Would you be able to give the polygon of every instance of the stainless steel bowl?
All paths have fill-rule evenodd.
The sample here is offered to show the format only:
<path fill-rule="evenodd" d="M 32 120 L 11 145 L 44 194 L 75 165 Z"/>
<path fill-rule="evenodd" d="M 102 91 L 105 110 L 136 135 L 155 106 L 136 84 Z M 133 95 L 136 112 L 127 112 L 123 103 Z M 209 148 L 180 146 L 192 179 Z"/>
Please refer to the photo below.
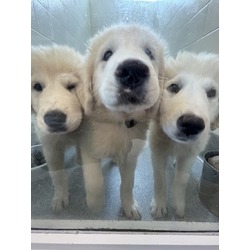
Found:
<path fill-rule="evenodd" d="M 213 157 L 214 156 L 219 156 L 219 151 L 217 150 L 212 150 L 214 151 L 209 151 L 204 154 L 204 160 L 202 173 L 201 178 L 199 185 L 199 197 L 202 202 L 211 212 L 217 216 L 219 216 L 219 169 L 217 169 L 212 165 L 209 162 L 209 158 Z"/>
<path fill-rule="evenodd" d="M 43 149 L 41 144 L 37 144 L 39 145 L 35 145 L 31 146 L 31 166 L 32 170 L 39 168 L 41 168 L 47 165 L 43 152 Z"/>

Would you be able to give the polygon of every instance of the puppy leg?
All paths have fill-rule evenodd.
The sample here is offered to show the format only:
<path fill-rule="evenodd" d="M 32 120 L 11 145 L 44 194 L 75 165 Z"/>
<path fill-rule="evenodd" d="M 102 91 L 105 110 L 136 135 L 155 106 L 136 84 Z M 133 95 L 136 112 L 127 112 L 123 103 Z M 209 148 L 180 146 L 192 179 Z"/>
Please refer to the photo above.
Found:
<path fill-rule="evenodd" d="M 134 139 L 132 143 L 132 146 L 130 151 L 123 161 L 119 164 L 119 168 L 121 176 L 121 185 L 120 190 L 121 202 L 122 208 L 126 216 L 130 219 L 135 219 L 137 220 L 141 218 L 141 216 L 139 212 L 137 204 L 133 197 L 134 177 L 137 160 L 138 156 L 142 149 L 144 145 L 144 140 Z"/>
<path fill-rule="evenodd" d="M 166 178 L 166 167 L 167 161 L 166 152 L 162 152 L 160 149 L 156 148 L 152 148 L 151 151 L 151 156 L 153 168 L 154 182 L 154 198 L 152 199 L 151 206 L 151 214 L 156 218 L 161 218 L 166 216 L 167 214 L 167 199 Z"/>
<path fill-rule="evenodd" d="M 120 164 L 121 183 L 120 192 L 121 202 L 122 208 L 126 216 L 130 219 L 140 219 L 141 217 L 140 213 L 139 213 L 137 204 L 133 197 L 134 178 L 134 174 L 136 165 L 136 159 L 132 160 L 131 158 L 130 160 L 128 160 L 122 164 Z"/>
<path fill-rule="evenodd" d="M 94 213 L 99 213 L 103 207 L 104 205 L 105 198 L 104 187 L 104 180 L 99 160 L 93 158 L 86 154 L 80 154 L 82 155 L 83 165 L 83 170 L 84 180 L 86 192 L 86 199 L 87 205 L 90 211 Z"/>
<path fill-rule="evenodd" d="M 185 213 L 185 198 L 186 190 L 190 176 L 192 167 L 196 159 L 196 156 L 192 156 L 190 157 L 186 157 L 184 158 L 178 157 L 176 161 L 176 165 L 174 182 L 173 187 L 173 207 L 174 207 L 176 211 L 176 215 L 179 217 L 183 217 Z"/>
<path fill-rule="evenodd" d="M 54 188 L 54 194 L 53 199 L 51 205 L 52 210 L 57 213 L 61 211 L 63 208 L 67 208 L 69 204 L 68 180 L 64 167 L 64 153 L 65 149 L 63 145 L 58 145 L 60 144 L 53 145 L 50 140 L 50 144 L 48 144 L 44 145 L 43 150 L 45 157 L 47 163 L 49 168 L 49 172 L 51 177 Z"/>
<path fill-rule="evenodd" d="M 76 147 L 76 152 L 75 161 L 77 165 L 82 165 L 81 152 L 80 146 L 77 142 Z"/>

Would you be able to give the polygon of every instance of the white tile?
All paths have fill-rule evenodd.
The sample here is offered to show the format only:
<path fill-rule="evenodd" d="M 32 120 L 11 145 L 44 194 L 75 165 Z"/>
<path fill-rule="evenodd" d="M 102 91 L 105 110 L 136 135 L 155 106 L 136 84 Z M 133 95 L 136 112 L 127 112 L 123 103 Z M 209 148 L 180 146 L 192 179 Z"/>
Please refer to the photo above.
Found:
<path fill-rule="evenodd" d="M 62 31 L 62 37 L 64 42 L 70 40 L 74 41 L 76 40 L 80 40 L 84 39 L 83 34 L 84 27 L 86 27 L 86 22 L 83 15 L 79 13 L 84 12 L 76 7 L 80 6 L 84 6 L 83 5 L 79 5 L 79 2 L 70 0 L 72 1 L 54 1 L 52 6 L 52 3 L 51 6 L 51 13 L 55 18 L 58 21 L 52 25 L 60 27 L 60 30 L 56 31 L 54 28 L 54 33 L 57 33 L 57 39 L 60 31 L 61 33 Z M 68 36 L 72 35 L 72 39 Z"/>
<path fill-rule="evenodd" d="M 193 18 L 184 26 L 177 32 L 177 36 L 176 39 L 180 40 L 178 41 L 180 49 L 181 49 L 186 46 L 197 40 L 201 37 L 203 36 L 203 29 L 206 15 L 207 9 L 208 8 L 204 8 Z"/>
<path fill-rule="evenodd" d="M 57 19 L 58 22 L 62 24 L 61 25 L 65 27 L 67 24 L 67 20 L 66 20 L 64 12 L 65 8 L 63 4 L 62 5 L 61 1 L 57 0 L 52 0 L 54 1 L 50 1 L 50 14 L 56 19 Z"/>
<path fill-rule="evenodd" d="M 184 5 L 185 1 L 184 0 L 181 0 L 177 1 L 173 1 L 171 5 L 169 6 L 162 19 L 164 20 L 164 23 L 160 24 L 165 28 L 167 28 L 168 25 L 172 25 L 171 22 L 172 20 L 177 14 L 180 10 L 183 5 Z"/>
<path fill-rule="evenodd" d="M 54 41 L 51 40 L 39 33 L 34 30 L 31 30 L 31 44 L 35 46 L 40 45 L 50 45 L 54 44 Z"/>
<path fill-rule="evenodd" d="M 82 33 L 84 34 L 80 36 L 83 37 L 85 38 L 83 38 L 82 39 L 86 38 L 85 39 L 85 40 L 89 38 L 91 35 L 90 25 L 86 22 L 83 23 L 83 28 L 81 29 L 81 33 Z"/>
<path fill-rule="evenodd" d="M 92 14 L 91 17 L 91 25 L 94 26 L 104 26 L 111 25 L 117 22 L 119 22 L 119 20 L 120 16 L 115 13 L 108 14 L 106 13 L 102 13 L 104 14 L 99 15 L 101 14 Z"/>
<path fill-rule="evenodd" d="M 75 21 L 78 26 L 81 27 L 82 27 L 84 20 L 84 16 L 81 12 L 85 11 L 84 10 L 79 8 L 78 2 L 70 0 L 61 0 L 63 5 L 65 6 L 65 8 L 67 11 Z"/>
<path fill-rule="evenodd" d="M 34 3 L 32 0 L 31 5 L 31 29 L 32 27 L 35 31 L 37 28 L 37 24 L 35 14 Z"/>
<path fill-rule="evenodd" d="M 65 27 L 69 33 L 71 33 L 74 37 L 78 38 L 79 36 L 80 31 L 81 27 L 77 24 L 77 22 L 72 16 L 67 9 L 65 9 L 63 10 L 64 14 L 64 17 L 66 21 Z"/>
<path fill-rule="evenodd" d="M 82 34 L 80 38 L 78 40 L 79 46 L 79 50 L 81 53 L 85 53 L 86 51 L 87 45 L 87 41 L 88 41 L 90 37 L 90 33 L 89 26 L 87 31 L 86 29 L 84 30 L 83 28 L 82 33 Z"/>
<path fill-rule="evenodd" d="M 52 32 L 51 21 L 51 17 L 49 14 L 42 5 L 38 2 L 34 5 L 35 12 L 35 16 L 37 23 L 37 31 L 40 33 L 44 34 L 46 37 L 51 38 L 52 38 L 53 34 Z"/>
<path fill-rule="evenodd" d="M 204 26 L 203 35 L 204 35 L 218 28 L 219 26 L 219 0 L 212 0 L 209 4 L 207 10 L 205 22 Z"/>
<path fill-rule="evenodd" d="M 49 11 L 49 5 L 50 7 L 49 2 L 49 0 L 36 0 L 36 1 L 40 2 L 41 5 L 43 5 L 43 7 Z"/>
<path fill-rule="evenodd" d="M 99 31 L 103 30 L 103 26 L 102 25 L 100 26 L 93 26 L 92 24 L 90 28 L 91 32 L 91 36 L 93 36 L 99 32 Z"/>
<path fill-rule="evenodd" d="M 57 42 L 69 42 L 83 51 L 86 47 L 85 43 L 89 37 L 105 26 L 120 22 L 137 22 L 148 25 L 161 34 L 164 39 L 168 41 L 172 53 L 184 48 L 202 48 L 206 41 L 210 41 L 210 48 L 215 51 L 218 44 L 214 34 L 209 35 L 206 39 L 204 35 L 218 27 L 218 0 L 176 0 L 149 2 L 151 1 L 110 0 L 112 1 L 100 0 L 55 0 L 51 1 L 47 0 L 34 0 L 32 5 L 41 6 L 34 9 L 32 13 L 32 27 L 35 31 L 36 25 L 36 16 L 40 25 L 37 25 L 38 31 Z M 48 16 L 48 12 L 56 18 L 56 22 L 51 16 Z M 38 18 L 36 15 L 36 11 L 38 11 Z"/>
<path fill-rule="evenodd" d="M 176 31 L 180 29 L 192 18 L 210 1 L 208 0 L 188 0 L 182 5 L 178 12 L 173 18 L 169 24 L 167 28 Z"/>
<path fill-rule="evenodd" d="M 67 43 L 66 44 L 71 47 L 77 49 L 75 50 L 79 50 L 79 46 L 80 42 L 67 31 L 66 32 Z"/>
<path fill-rule="evenodd" d="M 90 25 L 90 10 L 89 6 L 90 8 L 89 4 L 90 6 L 89 0 L 75 0 L 76 2 L 76 6 L 77 10 L 81 10 L 79 12 L 84 18 L 86 22 Z"/>
<path fill-rule="evenodd" d="M 94 14 L 110 14 L 110 12 L 115 12 L 119 11 L 120 7 L 120 4 L 128 2 L 126 1 L 108 0 L 90 0 L 89 2 L 89 6 L 91 15 Z"/>
<path fill-rule="evenodd" d="M 200 52 L 205 51 L 213 53 L 219 53 L 219 31 L 218 29 L 203 37 L 199 40 L 185 48 L 185 50 Z"/>
<path fill-rule="evenodd" d="M 88 3 L 92 0 L 88 1 L 90 0 L 74 0 L 75 4 L 76 5 L 78 9 L 82 10 L 84 12 L 89 12 L 89 7 L 90 3 Z"/>
<path fill-rule="evenodd" d="M 53 38 L 55 42 L 60 43 L 58 42 L 66 44 L 67 43 L 66 32 L 65 28 L 54 18 L 52 16 L 51 22 L 53 34 Z"/>
<path fill-rule="evenodd" d="M 165 36 L 169 43 L 170 49 L 172 54 L 174 54 L 178 51 L 186 47 L 195 48 L 195 46 L 201 46 L 203 40 L 204 33 L 205 34 L 219 26 L 218 22 L 219 20 L 215 17 L 218 13 L 218 5 L 217 8 L 213 0 L 210 3 L 208 0 L 200 1 L 190 1 L 186 1 L 186 2 L 177 14 L 172 20 L 170 25 L 165 30 Z M 216 39 L 211 39 L 215 36 L 211 36 L 211 38 L 208 38 L 211 42 L 211 46 L 215 51 L 215 46 L 219 47 L 218 46 L 218 42 L 216 46 Z M 201 39 L 202 41 L 195 43 L 194 42 Z"/>

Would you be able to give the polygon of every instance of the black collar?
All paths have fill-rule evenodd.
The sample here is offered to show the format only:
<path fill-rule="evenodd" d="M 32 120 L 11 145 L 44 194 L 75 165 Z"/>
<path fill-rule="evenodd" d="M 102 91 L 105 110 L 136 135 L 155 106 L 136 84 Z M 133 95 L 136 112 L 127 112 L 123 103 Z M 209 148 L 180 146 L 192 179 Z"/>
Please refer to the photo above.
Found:
<path fill-rule="evenodd" d="M 129 120 L 126 120 L 125 122 L 125 126 L 128 128 L 134 127 L 137 123 L 137 121 L 133 119 Z"/>

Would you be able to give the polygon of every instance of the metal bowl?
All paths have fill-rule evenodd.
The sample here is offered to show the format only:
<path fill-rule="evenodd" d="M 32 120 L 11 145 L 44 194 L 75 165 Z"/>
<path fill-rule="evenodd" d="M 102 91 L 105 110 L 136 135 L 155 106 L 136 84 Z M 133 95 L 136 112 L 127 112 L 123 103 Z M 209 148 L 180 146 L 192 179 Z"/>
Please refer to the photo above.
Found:
<path fill-rule="evenodd" d="M 43 149 L 41 144 L 37 144 L 39 145 L 35 145 L 31 146 L 31 169 L 33 170 L 44 167 L 47 165 L 43 152 Z"/>
<path fill-rule="evenodd" d="M 209 163 L 209 158 L 213 157 L 214 156 L 219 156 L 219 151 L 217 150 L 212 150 L 214 151 L 209 151 L 204 154 L 204 158 L 203 167 L 201 178 L 199 185 L 199 197 L 205 207 L 207 207 L 211 212 L 217 216 L 219 216 L 219 169 L 218 169 Z"/>

